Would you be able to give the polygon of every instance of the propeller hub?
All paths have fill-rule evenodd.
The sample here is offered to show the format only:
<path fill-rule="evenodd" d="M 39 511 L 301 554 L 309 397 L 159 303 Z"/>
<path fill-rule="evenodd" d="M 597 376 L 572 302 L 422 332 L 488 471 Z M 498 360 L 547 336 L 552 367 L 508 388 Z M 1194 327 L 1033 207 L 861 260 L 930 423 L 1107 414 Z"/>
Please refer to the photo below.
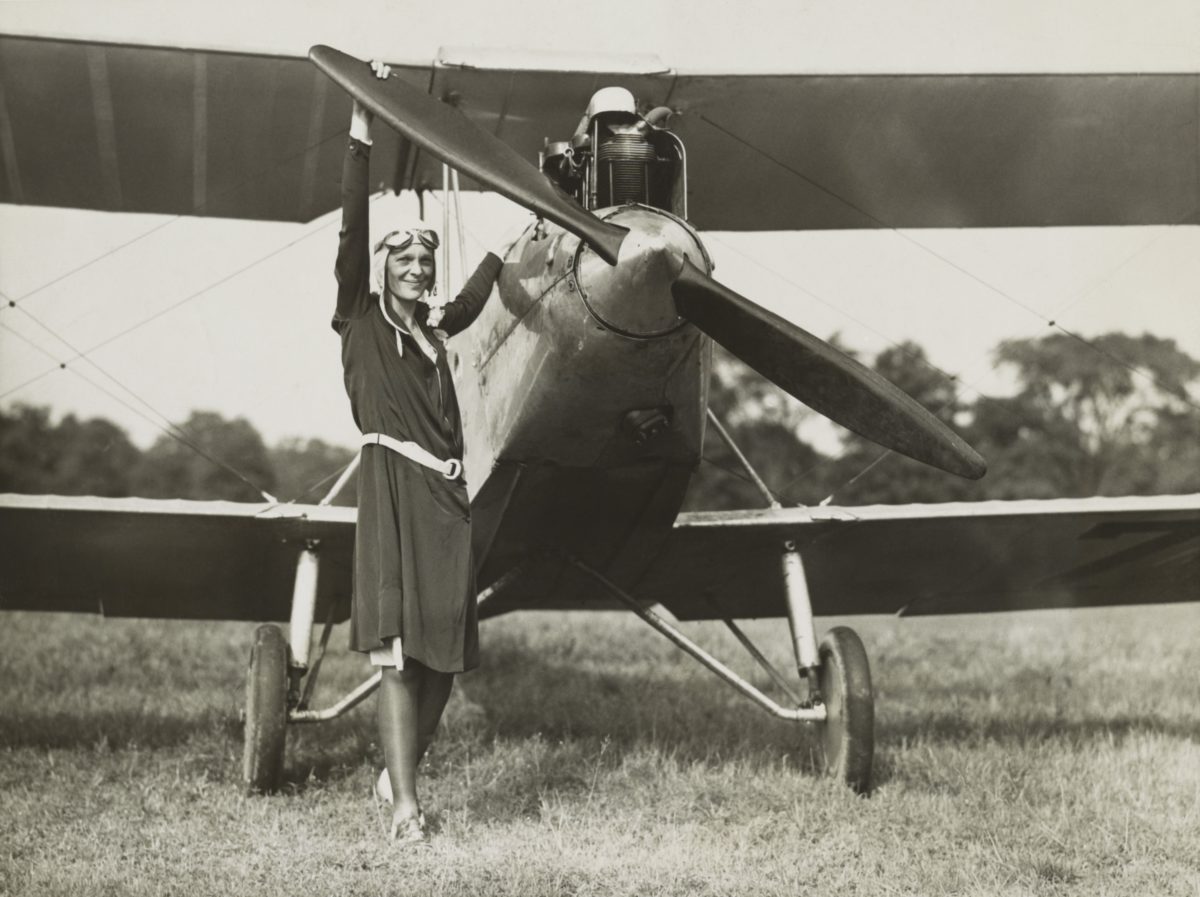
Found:
<path fill-rule="evenodd" d="M 696 233 L 685 221 L 661 209 L 640 205 L 627 205 L 600 215 L 604 220 L 628 228 L 616 266 L 610 266 L 584 243 L 580 243 L 574 258 L 574 271 L 576 288 L 589 313 L 602 327 L 622 335 L 639 339 L 651 339 L 667 335 L 688 323 L 677 312 L 671 288 L 681 269 L 685 256 L 708 272 L 711 263 Z"/>

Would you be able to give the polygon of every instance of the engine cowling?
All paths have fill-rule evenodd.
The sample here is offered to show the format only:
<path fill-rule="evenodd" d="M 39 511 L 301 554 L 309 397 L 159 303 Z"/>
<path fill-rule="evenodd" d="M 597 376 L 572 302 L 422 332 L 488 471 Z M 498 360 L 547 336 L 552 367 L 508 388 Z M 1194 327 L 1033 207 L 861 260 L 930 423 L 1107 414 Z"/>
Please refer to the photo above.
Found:
<path fill-rule="evenodd" d="M 680 218 L 664 210 L 639 204 L 623 206 L 601 214 L 603 219 L 628 228 L 630 232 L 623 243 L 618 266 L 610 266 L 583 243 L 578 243 L 572 264 L 576 289 L 588 312 L 605 328 L 624 336 L 640 339 L 651 339 L 667 335 L 687 323 L 677 313 L 671 290 L 685 256 L 706 271 L 711 270 L 711 262 L 695 230 Z"/>

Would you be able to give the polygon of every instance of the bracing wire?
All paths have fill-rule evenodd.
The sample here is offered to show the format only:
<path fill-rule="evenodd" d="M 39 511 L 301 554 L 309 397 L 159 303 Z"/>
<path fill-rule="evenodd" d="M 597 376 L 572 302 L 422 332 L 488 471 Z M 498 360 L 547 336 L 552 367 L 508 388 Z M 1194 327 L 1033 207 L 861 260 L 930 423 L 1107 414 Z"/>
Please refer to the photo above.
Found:
<path fill-rule="evenodd" d="M 461 194 L 459 174 L 455 168 L 451 173 L 451 177 L 454 219 L 456 224 L 457 246 L 459 258 L 459 270 L 461 283 L 465 284 L 468 278 L 465 241 L 465 234 L 461 203 Z"/>
<path fill-rule="evenodd" d="M 722 463 L 707 455 L 702 454 L 701 460 L 724 473 L 741 481 L 758 489 L 758 485 L 744 472 L 735 469 Z M 766 485 L 767 492 L 778 502 L 782 505 L 786 502 L 783 497 L 768 485 Z"/>
<path fill-rule="evenodd" d="M 231 281 L 252 269 L 278 255 L 300 242 L 320 233 L 338 222 L 330 221 L 313 230 L 309 231 L 198 290 L 163 308 L 141 320 L 93 345 L 85 351 L 72 350 L 75 354 L 70 358 L 60 363 L 59 367 L 64 367 L 69 363 L 80 359 L 114 342 L 192 301 Z M 17 387 L 12 388 L 0 394 L 0 400 L 21 388 L 53 372 L 56 368 L 51 368 Z M 61 340 L 64 344 L 69 345 L 65 340 Z"/>
<path fill-rule="evenodd" d="M 965 389 L 981 400 L 992 403 L 1004 413 L 1011 416 L 1013 412 L 1007 404 L 983 392 L 978 386 L 979 379 L 987 374 L 982 372 L 963 377 L 950 373 L 928 359 L 907 351 L 903 346 L 870 324 L 851 314 L 843 308 L 796 282 L 782 272 L 726 242 L 710 235 L 711 239 L 819 303 L 879 337 L 911 359 L 919 361 L 928 369 L 940 375 L 954 385 L 954 394 L 947 403 L 932 411 L 938 415 L 957 399 Z M 785 496 L 793 486 L 816 471 L 843 458 L 847 452 L 843 451 L 824 459 L 778 489 Z M 867 468 L 852 476 L 833 492 L 841 491 L 895 452 L 885 450 L 870 463 Z M 1138 370 L 1104 348 L 1084 341 L 1091 349 L 1132 370 Z M 1078 294 L 1090 292 L 1099 281 L 1111 275 L 1110 271 L 1064 301 L 1070 305 L 1076 305 L 1082 297 Z M 1147 243 L 1118 263 L 1113 270 L 1118 270 L 1147 249 L 1162 236 Z M 993 360 L 988 372 L 994 372 L 1000 362 Z M 1167 390 L 1172 395 L 1179 397 L 1178 390 Z M 1079 339 L 1076 335 L 1065 330 L 1070 336 Z"/>
<path fill-rule="evenodd" d="M 69 370 L 83 381 L 172 438 L 194 451 L 206 460 L 231 474 L 258 493 L 268 502 L 277 503 L 277 499 L 242 472 L 227 462 L 211 454 L 193 440 L 182 427 L 173 423 L 159 412 L 155 411 L 169 426 L 163 425 L 116 393 L 106 388 L 73 366 Z M 6 324 L 0 321 L 0 327 L 17 336 L 37 350 L 53 359 L 55 356 Z M 132 395 L 128 388 L 97 366 L 96 369 Z M 147 402 L 135 396 L 141 402 L 152 408 Z M 66 369 L 66 363 L 60 363 L 61 368 Z"/>
<path fill-rule="evenodd" d="M 444 294 L 443 301 L 449 301 L 450 297 L 451 257 L 451 246 L 449 238 L 450 206 L 448 199 L 450 188 L 450 166 L 446 163 L 442 163 L 442 199 L 440 203 L 442 207 L 442 234 L 443 256 L 442 286 Z"/>
<path fill-rule="evenodd" d="M 1162 383 L 1152 374 L 1120 358 L 1115 354 L 1061 325 L 1053 318 L 1048 318 L 1027 304 L 998 288 L 907 234 L 888 224 L 848 199 L 814 180 L 810 176 L 778 159 L 759 147 L 701 113 L 700 118 L 714 128 L 861 215 L 878 226 L 889 230 L 909 243 L 978 283 L 991 292 L 1001 296 L 1097 353 L 1124 367 L 1133 374 L 1149 381 L 1165 392 L 1178 398 L 1190 406 L 1200 408 L 1183 392 Z M 952 402 L 964 385 L 985 401 L 996 402 L 994 398 L 986 395 L 972 384 L 963 384 L 962 380 L 936 366 L 927 359 L 920 359 L 930 368 L 957 384 Z M 768 266 L 734 249 L 738 253 L 828 307 L 836 307 Z M 893 453 L 886 450 L 835 490 L 834 494 L 861 477 Z M 834 457 L 824 460 L 782 487 L 781 492 L 786 492 L 797 482 L 823 466 L 843 458 L 848 448 Z M 880 336 L 898 348 L 902 348 L 891 339 L 868 325 L 837 309 L 841 313 Z M 1148 243 L 1104 275 L 1103 280 L 1147 248 Z M 1078 295 L 1069 305 L 1078 304 L 1082 297 Z M 1191 216 L 1180 218 L 1180 223 Z M 998 365 L 993 361 L 992 370 Z"/>
<path fill-rule="evenodd" d="M 458 229 L 477 246 L 483 248 L 486 244 L 477 232 L 472 228 L 462 221 Z M 443 206 L 443 203 L 436 193 L 431 192 L 430 195 L 434 201 Z"/>
<path fill-rule="evenodd" d="M 227 196 L 280 170 L 288 163 L 319 149 L 332 140 L 344 134 L 346 130 L 341 128 L 290 155 L 273 160 L 269 164 L 256 169 L 241 179 L 214 193 L 202 202 L 194 204 L 189 212 L 178 214 L 154 226 L 132 238 L 45 282 L 14 299 L 9 299 L 7 304 L 0 309 L 16 307 L 33 296 L 71 277 L 158 232 L 188 217 L 203 212 L 212 201 Z"/>
<path fill-rule="evenodd" d="M 781 272 L 718 238 L 712 238 L 716 242 L 803 293 L 819 303 L 835 311 L 864 329 L 878 336 L 913 360 L 921 362 L 925 367 L 941 376 L 954 385 L 954 394 L 941 407 L 931 410 L 937 416 L 959 398 L 964 390 L 970 391 L 980 400 L 994 404 L 1003 413 L 1011 416 L 1013 412 L 1007 404 L 983 392 L 977 385 L 980 378 L 987 375 L 982 373 L 965 378 L 948 372 L 928 359 L 907 351 L 902 345 L 866 322 L 850 314 L 840 307 L 793 280 Z M 779 488 L 778 492 L 790 502 L 789 491 L 798 483 L 819 470 L 844 458 L 850 446 L 840 452 L 825 458 Z M 895 453 L 889 450 L 883 451 L 861 471 L 851 476 L 833 491 L 834 495 L 854 482 Z M 1092 349 L 1133 370 L 1127 363 L 1101 347 L 1090 345 Z M 989 371 L 994 371 L 1000 362 L 993 360 Z M 1129 262 L 1127 257 L 1118 264 L 1123 265 Z M 1171 390 L 1170 394 L 1178 396 L 1178 391 Z M 1138 251 L 1145 251 L 1145 246 Z"/>
<path fill-rule="evenodd" d="M 1200 406 L 1184 393 L 1160 381 L 1152 374 L 1098 346 L 1090 340 L 1058 323 L 1054 318 L 1048 317 L 1026 303 L 1013 296 L 894 226 L 882 220 L 835 191 L 816 181 L 802 171 L 789 165 L 758 146 L 701 113 L 698 118 L 715 129 L 859 214 L 877 226 L 890 231 L 915 247 L 935 258 L 992 292 L 1031 314 L 1050 326 L 1124 367 L 1132 373 L 1184 402 L 1198 411 Z M 1181 225 L 1196 213 L 1195 208 L 1175 221 L 1174 226 Z"/>
<path fill-rule="evenodd" d="M 184 297 L 177 302 L 149 316 L 85 350 L 78 349 L 25 308 L 9 301 L 73 353 L 68 359 L 59 359 L 10 327 L 5 328 L 56 361 L 56 365 L 0 394 L 2 399 L 42 379 L 55 371 L 68 368 L 91 385 L 180 443 L 190 448 L 212 463 L 233 474 L 273 503 L 277 503 L 277 499 L 234 467 L 198 446 L 183 429 L 129 387 L 117 379 L 88 356 L 92 353 L 172 311 L 212 291 L 306 239 L 321 233 L 338 222 L 334 219 L 306 232 L 233 272 Z M 165 427 L 123 399 L 88 378 L 72 364 L 79 360 L 85 360 L 106 377 L 164 421 Z"/>
<path fill-rule="evenodd" d="M 958 398 L 964 387 L 971 390 L 976 396 L 986 401 L 997 401 L 971 384 L 965 383 L 956 375 L 945 370 L 927 358 L 915 354 L 871 325 L 859 319 L 781 273 L 718 238 L 712 238 L 716 242 L 744 258 L 825 306 L 832 309 L 868 331 L 878 336 L 913 360 L 918 361 L 954 385 L 954 393 L 947 404 L 933 412 L 938 414 Z M 842 459 L 849 450 L 848 446 L 837 454 L 824 458 L 779 488 L 777 499 L 783 495 L 788 503 L 794 500 L 786 497 L 790 489 L 802 480 L 819 470 Z M 885 449 L 882 454 L 869 463 L 866 469 L 852 476 L 835 489 L 835 493 L 856 480 L 893 453 Z M 993 362 L 992 371 L 997 366 Z"/>

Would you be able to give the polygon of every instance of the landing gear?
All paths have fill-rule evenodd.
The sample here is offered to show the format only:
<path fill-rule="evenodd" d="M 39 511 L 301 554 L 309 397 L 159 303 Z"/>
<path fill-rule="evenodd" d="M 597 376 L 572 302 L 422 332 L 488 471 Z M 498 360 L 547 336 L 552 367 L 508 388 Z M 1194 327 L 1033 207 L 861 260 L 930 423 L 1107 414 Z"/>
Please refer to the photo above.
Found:
<path fill-rule="evenodd" d="M 336 606 L 330 606 L 315 660 L 310 664 L 311 636 L 317 596 L 318 568 L 316 544 L 311 542 L 299 553 L 288 640 L 278 626 L 267 624 L 258 627 L 251 653 L 247 679 L 244 727 L 243 781 L 249 794 L 269 793 L 278 789 L 282 773 L 287 725 L 319 722 L 334 719 L 361 703 L 378 688 L 381 676 L 377 672 L 332 706 L 321 710 L 310 710 L 308 705 L 336 617 Z"/>
<path fill-rule="evenodd" d="M 289 724 L 312 723 L 334 719 L 361 703 L 378 688 L 381 676 L 377 672 L 331 707 L 312 711 L 308 706 L 333 626 L 337 618 L 337 604 L 330 603 L 316 658 L 311 658 L 312 632 L 317 604 L 319 576 L 318 540 L 307 538 L 298 553 L 287 639 L 278 626 L 267 624 L 258 627 L 251 652 L 246 688 L 244 720 L 243 779 L 248 794 L 268 793 L 278 789 L 282 773 L 287 728 Z M 304 507 L 300 513 L 308 520 L 320 519 L 323 508 L 329 505 L 349 480 L 359 463 L 357 455 L 316 508 Z"/>
<path fill-rule="evenodd" d="M 870 787 L 874 730 L 873 696 L 866 654 L 859 637 L 848 627 L 833 628 L 818 646 L 813 633 L 811 611 L 799 552 L 788 544 L 783 562 L 788 589 L 788 609 L 800 676 L 808 682 L 809 694 L 807 700 L 797 694 L 729 618 L 724 622 L 793 702 L 791 708 L 781 705 L 727 667 L 661 617 L 646 607 L 602 574 L 578 560 L 571 560 L 575 567 L 592 578 L 626 607 L 749 699 L 778 718 L 820 726 L 821 768 L 859 793 L 866 793 Z"/>
<path fill-rule="evenodd" d="M 798 673 L 808 684 L 808 699 L 801 702 L 794 718 L 820 725 L 824 770 L 860 794 L 869 792 L 873 757 L 874 729 L 873 695 L 866 653 L 856 633 L 847 627 L 835 627 L 817 646 L 812 606 L 803 559 L 797 542 L 789 538 L 782 543 L 782 570 L 787 612 Z M 782 506 L 709 408 L 707 414 L 709 422 L 739 460 L 772 509 L 780 510 Z M 731 622 L 725 623 L 746 643 Z M 776 716 L 785 715 L 775 709 Z"/>
<path fill-rule="evenodd" d="M 826 718 L 822 724 L 821 740 L 824 751 L 824 767 L 827 774 L 840 780 L 858 793 L 869 792 L 873 754 L 874 728 L 873 695 L 867 657 L 861 641 L 854 631 L 845 627 L 835 627 L 824 637 L 819 648 L 819 674 L 820 694 L 826 708 Z"/>
<path fill-rule="evenodd" d="M 243 779 L 248 793 L 266 793 L 278 788 L 282 767 L 288 717 L 287 699 L 288 681 L 288 644 L 280 628 L 273 625 L 261 625 L 256 631 L 250 659 L 246 690 L 245 733 L 243 757 Z"/>

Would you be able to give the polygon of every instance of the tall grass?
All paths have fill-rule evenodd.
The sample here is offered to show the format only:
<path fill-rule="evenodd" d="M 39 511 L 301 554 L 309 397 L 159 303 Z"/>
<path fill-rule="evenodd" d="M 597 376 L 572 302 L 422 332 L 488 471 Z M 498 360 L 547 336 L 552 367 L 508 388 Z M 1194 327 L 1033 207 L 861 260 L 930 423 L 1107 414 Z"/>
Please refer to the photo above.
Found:
<path fill-rule="evenodd" d="M 428 847 L 405 851 L 384 840 L 384 813 L 367 796 L 380 759 L 371 706 L 327 724 L 291 729 L 284 793 L 264 799 L 241 795 L 239 713 L 252 626 L 11 613 L 0 616 L 0 893 L 29 894 L 543 894 L 1200 894 L 1200 609 L 1184 606 L 906 621 L 875 618 L 840 621 L 858 629 L 868 647 L 877 694 L 876 790 L 865 800 L 814 773 L 814 733 L 767 717 L 634 619 L 618 614 L 518 614 L 483 625 L 484 667 L 460 679 L 422 785 L 435 832 Z M 338 646 L 326 661 L 315 703 L 329 703 L 367 675 L 362 660 Z M 687 624 L 688 632 L 769 692 L 771 686 L 719 624 Z M 786 623 L 757 620 L 746 628 L 779 666 L 791 668 Z"/>

